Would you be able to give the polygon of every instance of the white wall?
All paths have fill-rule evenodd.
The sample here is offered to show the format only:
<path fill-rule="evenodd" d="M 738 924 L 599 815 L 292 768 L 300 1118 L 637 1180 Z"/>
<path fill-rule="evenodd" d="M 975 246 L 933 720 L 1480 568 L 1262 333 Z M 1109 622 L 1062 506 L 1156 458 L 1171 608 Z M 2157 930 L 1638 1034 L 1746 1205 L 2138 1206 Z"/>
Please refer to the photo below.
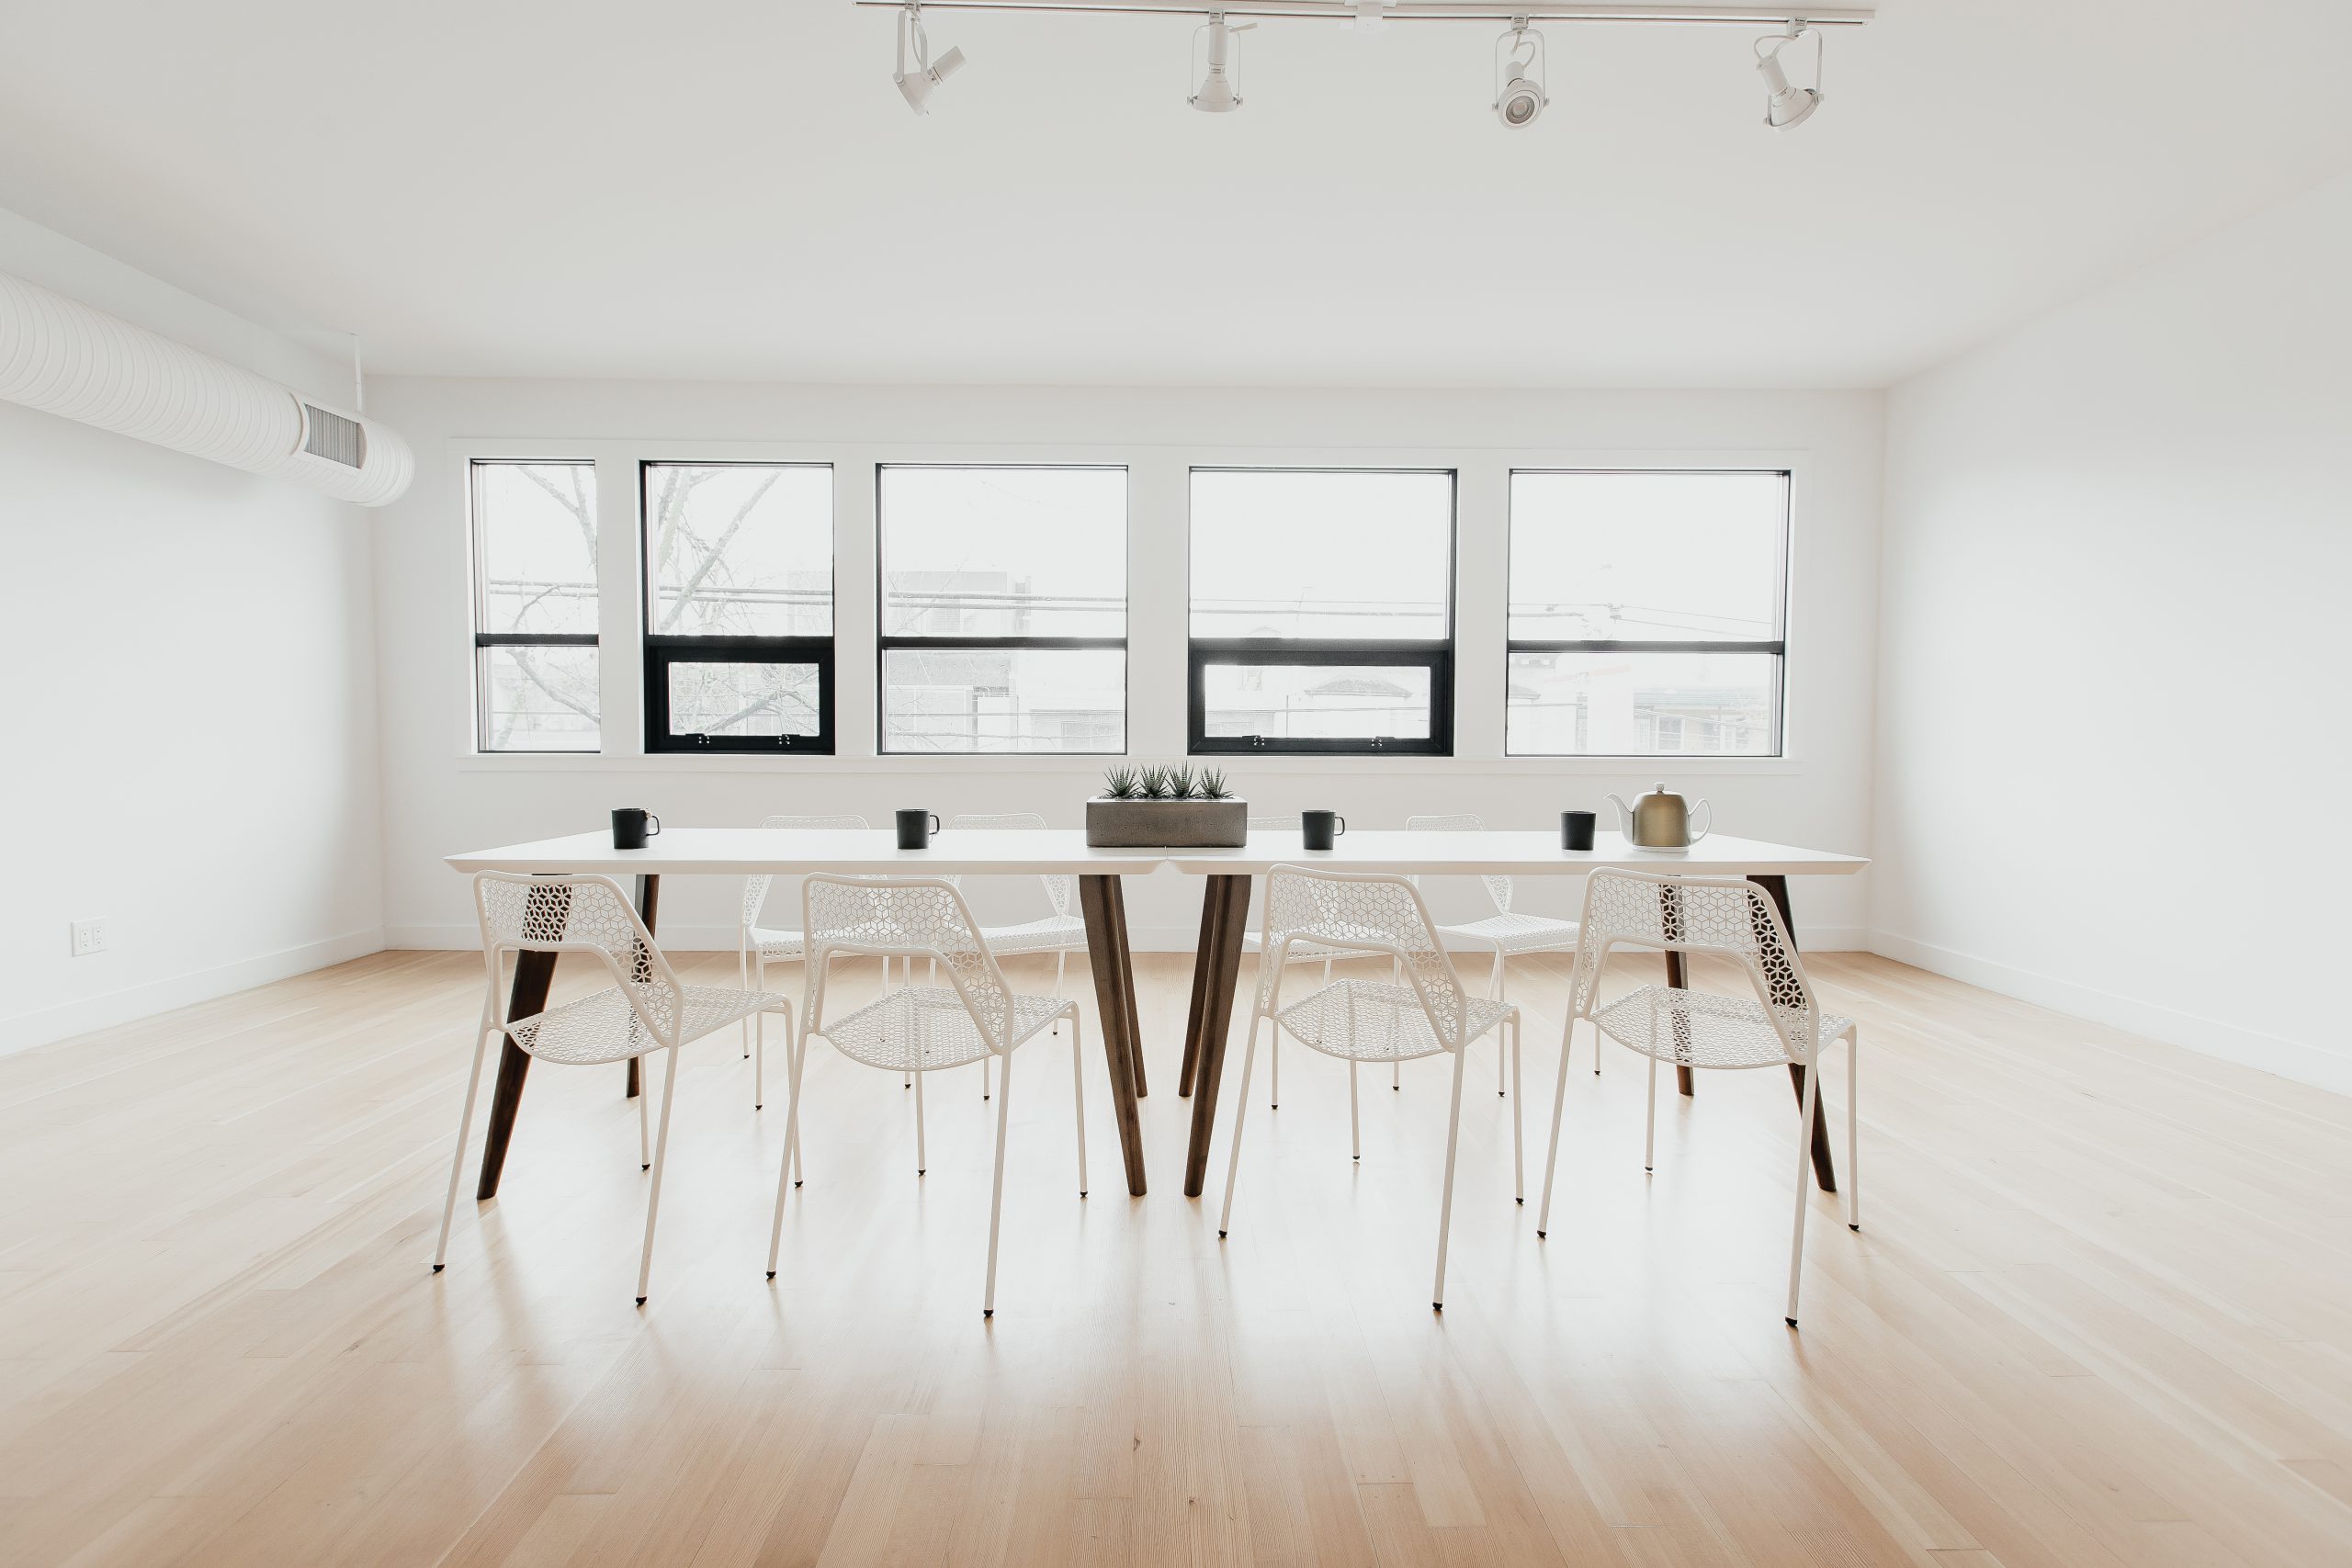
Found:
<path fill-rule="evenodd" d="M 1889 408 L 1874 924 L 1878 950 L 1976 983 L 2339 1089 L 2352 1090 L 2352 1039 L 2335 993 L 2352 939 L 2352 861 L 2342 810 L 2352 767 L 2352 176 L 2239 225 L 1893 392 Z"/>
<path fill-rule="evenodd" d="M 1256 392 L 835 387 L 396 379 L 379 383 L 370 406 L 416 445 L 420 479 L 375 525 L 386 793 L 386 925 L 394 944 L 461 947 L 474 941 L 462 880 L 438 861 L 458 851 L 601 826 L 610 807 L 641 804 L 674 823 L 748 823 L 773 810 L 861 812 L 878 824 L 902 805 L 954 812 L 1039 809 L 1056 825 L 1076 826 L 1102 766 L 1097 760 L 874 758 L 871 462 L 883 458 L 1088 458 L 1132 465 L 1130 750 L 1142 756 L 1179 756 L 1184 744 L 1184 467 L 1193 460 L 1430 462 L 1461 468 L 1461 592 L 1456 759 L 1234 761 L 1229 770 L 1254 806 L 1277 812 L 1329 805 L 1362 826 L 1398 826 L 1414 810 L 1476 809 L 1495 826 L 1535 826 L 1662 777 L 1713 798 L 1727 832 L 1853 852 L 1868 849 L 1882 408 L 1877 394 Z M 627 572 L 633 545 L 634 463 L 646 457 L 814 457 L 839 464 L 838 728 L 844 754 L 831 759 L 470 756 L 468 582 L 461 474 L 466 456 L 588 456 L 610 466 L 603 525 Z M 1512 462 L 1790 464 L 1796 475 L 1789 760 L 1636 764 L 1505 760 L 1501 755 L 1504 484 Z M 1138 948 L 1189 949 L 1198 920 L 1198 891 L 1166 873 L 1127 893 Z M 1811 946 L 1860 945 L 1867 896 L 1858 878 L 1796 887 L 1795 907 Z M 732 947 L 729 889 L 665 886 L 662 926 L 678 944 Z M 607 740 L 636 750 L 636 677 L 625 660 L 611 660 L 605 680 Z M 1523 907 L 1573 913 L 1580 885 L 1523 886 Z M 1484 897 L 1473 886 L 1431 889 L 1442 917 Z M 1001 914 L 1038 897 L 1034 886 L 990 890 Z"/>
<path fill-rule="evenodd" d="M 367 526 L 356 507 L 12 404 L 0 404 L 0 534 L 8 592 L 1 616 L 0 829 L 10 840 L 10 895 L 0 906 L 7 987 L 0 998 L 0 1049 L 78 1032 L 346 958 L 382 945 L 371 591 Z M 0 212 L 0 267 L 306 390 L 334 391 L 334 368 L 310 352 L 6 212 Z M 70 957 L 68 922 L 94 916 L 109 923 L 109 952 Z"/>

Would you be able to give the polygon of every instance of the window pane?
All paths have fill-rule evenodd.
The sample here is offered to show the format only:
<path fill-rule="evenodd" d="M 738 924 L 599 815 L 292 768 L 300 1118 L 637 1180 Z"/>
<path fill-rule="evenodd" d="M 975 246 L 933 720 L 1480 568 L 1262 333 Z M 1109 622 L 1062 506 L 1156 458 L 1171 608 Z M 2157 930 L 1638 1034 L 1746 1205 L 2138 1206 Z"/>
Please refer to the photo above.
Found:
<path fill-rule="evenodd" d="M 1117 752 L 1125 750 L 1125 656 L 1123 649 L 899 649 L 884 651 L 884 750 L 889 752 Z"/>
<path fill-rule="evenodd" d="M 1514 473 L 1510 484 L 1510 637 L 1515 640 L 1777 640 L 1781 635 L 1787 480 L 1781 473 Z"/>
<path fill-rule="evenodd" d="M 503 646 L 477 649 L 481 679 L 482 746 L 485 750 L 597 750 L 599 744 L 598 650 L 595 647 L 566 646 L 545 648 Z"/>
<path fill-rule="evenodd" d="M 649 578 L 653 586 L 650 631 L 660 635 L 829 636 L 832 633 L 833 537 L 831 468 L 821 465 L 647 464 L 644 487 Z"/>
<path fill-rule="evenodd" d="M 1125 628 L 1127 475 L 1122 468 L 886 466 L 880 478 L 883 635 L 889 637 L 1124 637 Z"/>
<path fill-rule="evenodd" d="M 1204 671 L 1206 738 L 1253 736 L 1292 739 L 1427 739 L 1430 731 L 1430 670 L 1425 666 L 1208 664 Z"/>
<path fill-rule="evenodd" d="M 1759 756 L 1776 754 L 1776 711 L 1781 660 L 1774 654 L 1588 652 L 1516 652 L 1510 656 L 1507 718 L 1507 751 L 1517 755 L 1560 754 L 1641 755 L 1687 753 Z"/>
<path fill-rule="evenodd" d="M 1191 474 L 1191 633 L 1197 637 L 1261 637 L 1324 639 L 1445 638 L 1448 629 L 1453 488 L 1450 473 L 1289 471 L 1196 469 Z"/>
<path fill-rule="evenodd" d="M 820 667 L 810 663 L 677 661 L 668 665 L 669 733 L 773 737 L 785 734 L 814 736 L 820 733 Z"/>
<path fill-rule="evenodd" d="M 471 466 L 478 557 L 479 631 L 489 632 L 595 633 L 598 629 L 596 592 L 596 530 L 594 466 L 587 462 L 476 462 Z"/>

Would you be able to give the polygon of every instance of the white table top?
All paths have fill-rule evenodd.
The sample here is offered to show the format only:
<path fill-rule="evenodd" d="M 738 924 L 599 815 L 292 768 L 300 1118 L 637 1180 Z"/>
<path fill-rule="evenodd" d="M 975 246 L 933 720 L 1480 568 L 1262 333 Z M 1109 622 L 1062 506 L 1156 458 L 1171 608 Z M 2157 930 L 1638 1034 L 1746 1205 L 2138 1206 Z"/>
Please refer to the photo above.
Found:
<path fill-rule="evenodd" d="M 1589 852 L 1561 850 L 1556 829 L 1458 831 L 1354 830 L 1342 835 L 1332 852 L 1306 852 L 1295 829 L 1252 830 L 1246 849 L 1089 848 L 1081 829 L 950 829 L 935 835 L 929 850 L 899 851 L 892 829 L 680 828 L 657 834 L 645 850 L 616 851 L 607 829 L 452 855 L 446 863 L 461 872 L 592 873 L 619 875 L 797 874 L 809 872 L 903 874 L 1146 874 L 1165 864 L 1192 874 L 1261 874 L 1279 863 L 1326 866 L 1340 870 L 1439 874 L 1580 874 L 1603 868 L 1705 875 L 1851 874 L 1869 863 L 1866 858 L 1713 834 L 1683 854 L 1636 850 L 1612 830 L 1600 832 Z"/>

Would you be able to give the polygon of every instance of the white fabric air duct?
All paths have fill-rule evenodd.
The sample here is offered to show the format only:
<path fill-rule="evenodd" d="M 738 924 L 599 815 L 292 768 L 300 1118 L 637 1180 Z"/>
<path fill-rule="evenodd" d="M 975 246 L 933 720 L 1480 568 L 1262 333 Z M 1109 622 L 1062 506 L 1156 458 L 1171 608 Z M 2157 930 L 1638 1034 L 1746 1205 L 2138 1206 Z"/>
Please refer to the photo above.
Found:
<path fill-rule="evenodd" d="M 413 455 L 396 432 L 25 280 L 0 272 L 0 398 L 245 470 L 292 481 L 349 502 L 377 507 L 399 498 L 413 479 Z"/>

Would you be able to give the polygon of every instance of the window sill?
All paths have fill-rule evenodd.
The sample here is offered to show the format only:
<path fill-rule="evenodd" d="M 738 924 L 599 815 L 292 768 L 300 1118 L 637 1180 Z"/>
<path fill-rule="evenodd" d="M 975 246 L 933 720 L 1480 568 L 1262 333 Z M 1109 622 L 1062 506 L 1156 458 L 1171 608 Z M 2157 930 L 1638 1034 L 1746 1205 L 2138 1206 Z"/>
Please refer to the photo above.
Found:
<path fill-rule="evenodd" d="M 913 776 L 968 773 L 1098 777 L 1105 769 L 1155 760 L 1152 754 L 1056 756 L 983 754 L 848 757 L 744 754 L 466 753 L 456 758 L 459 773 L 576 773 L 643 775 L 751 773 L 855 776 Z M 1226 772 L 1245 788 L 1250 778 L 1373 775 L 1584 777 L 1605 778 L 1782 777 L 1802 775 L 1806 770 L 1800 758 L 1645 757 L 1492 758 L 1351 755 L 1255 757 L 1244 756 L 1181 759 Z"/>

